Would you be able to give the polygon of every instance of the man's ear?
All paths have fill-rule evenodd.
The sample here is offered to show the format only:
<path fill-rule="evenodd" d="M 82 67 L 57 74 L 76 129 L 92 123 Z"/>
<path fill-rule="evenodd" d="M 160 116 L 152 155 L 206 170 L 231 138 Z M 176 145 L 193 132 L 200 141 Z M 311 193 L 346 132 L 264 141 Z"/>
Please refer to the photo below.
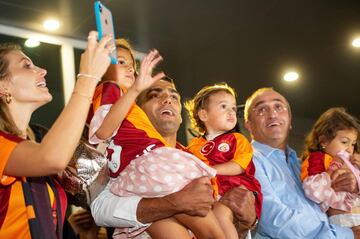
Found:
<path fill-rule="evenodd" d="M 252 134 L 250 122 L 249 121 L 245 121 L 247 122 L 244 122 L 244 126 L 250 134 Z"/>
<path fill-rule="evenodd" d="M 202 110 L 201 108 L 198 112 L 199 119 L 204 122 L 206 122 L 208 119 L 206 110 L 202 108 Z"/>

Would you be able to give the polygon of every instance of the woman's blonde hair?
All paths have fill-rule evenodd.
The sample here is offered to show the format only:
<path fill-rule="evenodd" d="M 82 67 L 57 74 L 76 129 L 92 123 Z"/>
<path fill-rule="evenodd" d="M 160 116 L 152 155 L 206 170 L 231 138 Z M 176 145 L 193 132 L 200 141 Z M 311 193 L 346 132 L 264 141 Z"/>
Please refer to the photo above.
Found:
<path fill-rule="evenodd" d="M 236 98 L 236 93 L 234 89 L 225 83 L 218 83 L 211 86 L 206 86 L 201 89 L 195 96 L 194 98 L 185 102 L 185 107 L 188 111 L 191 125 L 192 128 L 200 134 L 204 134 L 206 131 L 205 125 L 204 124 L 200 119 L 198 114 L 200 110 L 206 108 L 207 104 L 208 104 L 208 100 L 211 95 L 216 93 L 222 91 L 226 92 L 232 95 Z"/>
<path fill-rule="evenodd" d="M 315 123 L 312 129 L 305 139 L 305 144 L 302 159 L 306 159 L 311 152 L 319 151 L 323 151 L 322 144 L 324 140 L 319 139 L 322 137 L 328 142 L 334 139 L 338 131 L 343 130 L 354 129 L 359 135 L 360 129 L 359 120 L 355 117 L 346 112 L 345 108 L 339 107 L 335 107 L 329 109 L 322 114 Z M 357 139 L 357 143 L 355 146 L 355 151 L 358 151 L 358 140 Z"/>
<path fill-rule="evenodd" d="M 14 135 L 21 137 L 23 136 L 23 132 L 17 127 L 8 109 L 6 101 L 4 96 L 0 96 L 0 130 L 8 133 Z M 21 47 L 19 45 L 11 43 L 2 43 L 0 46 L 0 81 L 10 80 L 11 76 L 8 68 L 9 66 L 9 62 L 6 56 L 12 51 L 21 51 Z M 30 139 L 34 139 L 34 135 L 30 127 L 27 127 L 27 134 Z"/>

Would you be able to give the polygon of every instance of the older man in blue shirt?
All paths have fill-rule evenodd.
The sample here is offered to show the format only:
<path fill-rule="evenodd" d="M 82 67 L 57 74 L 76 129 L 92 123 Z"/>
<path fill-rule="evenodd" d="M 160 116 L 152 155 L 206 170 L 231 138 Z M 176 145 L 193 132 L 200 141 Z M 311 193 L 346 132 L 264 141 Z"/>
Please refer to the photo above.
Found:
<path fill-rule="evenodd" d="M 322 212 L 317 204 L 309 200 L 305 197 L 300 178 L 300 167 L 296 152 L 287 145 L 289 132 L 291 128 L 291 114 L 289 104 L 285 98 L 271 88 L 262 88 L 253 93 L 246 102 L 245 109 L 245 126 L 251 134 L 253 141 L 254 155 L 253 160 L 256 167 L 256 171 L 255 175 L 261 184 L 263 196 L 263 204 L 262 215 L 258 226 L 258 230 L 255 238 L 279 238 L 283 239 L 288 238 L 294 239 L 299 238 L 304 239 L 317 238 L 315 239 L 348 238 L 360 238 L 360 232 L 354 229 L 346 228 L 330 224 L 326 214 Z M 356 192 L 357 185 L 355 179 L 350 172 L 338 172 L 339 175 L 333 185 L 334 189 L 338 191 L 350 188 Z"/>

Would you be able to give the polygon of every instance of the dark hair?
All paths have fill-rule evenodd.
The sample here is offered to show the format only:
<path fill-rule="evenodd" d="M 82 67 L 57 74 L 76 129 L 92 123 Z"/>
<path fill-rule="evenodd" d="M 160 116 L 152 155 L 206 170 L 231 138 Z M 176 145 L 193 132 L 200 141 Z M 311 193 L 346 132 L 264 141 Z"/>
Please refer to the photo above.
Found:
<path fill-rule="evenodd" d="M 206 129 L 204 124 L 200 119 L 198 115 L 199 110 L 207 107 L 209 97 L 214 94 L 218 92 L 223 91 L 228 93 L 232 95 L 236 98 L 236 94 L 234 89 L 226 84 L 227 83 L 217 83 L 217 84 L 210 86 L 206 86 L 201 89 L 195 96 L 194 98 L 185 102 L 185 107 L 188 111 L 191 124 L 191 127 L 200 134 L 206 133 Z"/>
<path fill-rule="evenodd" d="M 302 159 L 304 159 L 312 152 L 317 151 L 321 151 L 323 150 L 321 146 L 322 141 L 320 141 L 320 137 L 325 137 L 326 140 L 329 141 L 333 140 L 335 138 L 338 131 L 343 130 L 353 129 L 360 133 L 360 127 L 359 120 L 355 117 L 346 112 L 345 108 L 339 107 L 329 109 L 321 115 L 315 123 L 311 131 L 307 136 L 305 142 L 304 150 L 303 152 Z M 355 147 L 355 151 L 359 150 L 358 149 L 358 141 Z"/>

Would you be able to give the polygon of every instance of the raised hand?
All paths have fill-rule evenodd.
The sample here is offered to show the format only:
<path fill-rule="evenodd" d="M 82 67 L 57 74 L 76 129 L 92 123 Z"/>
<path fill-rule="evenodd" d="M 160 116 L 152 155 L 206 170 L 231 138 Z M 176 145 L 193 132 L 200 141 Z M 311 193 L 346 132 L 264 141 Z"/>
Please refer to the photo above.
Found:
<path fill-rule="evenodd" d="M 92 76 L 95 78 L 100 79 L 103 75 L 107 69 L 110 63 L 109 53 L 113 51 L 115 48 L 114 44 L 108 44 L 112 41 L 112 36 L 107 35 L 102 38 L 100 42 L 97 42 L 97 38 L 98 34 L 96 31 L 92 31 L 89 33 L 87 46 L 84 53 L 83 52 L 81 56 L 80 67 L 80 73 Z"/>
<path fill-rule="evenodd" d="M 158 73 L 154 76 L 152 76 L 153 70 L 158 63 L 163 59 L 157 50 L 152 50 L 146 56 L 141 63 L 140 68 L 140 72 L 133 86 L 136 91 L 140 93 L 141 92 L 149 87 L 155 82 L 159 80 L 165 76 L 166 75 L 162 72 Z"/>

